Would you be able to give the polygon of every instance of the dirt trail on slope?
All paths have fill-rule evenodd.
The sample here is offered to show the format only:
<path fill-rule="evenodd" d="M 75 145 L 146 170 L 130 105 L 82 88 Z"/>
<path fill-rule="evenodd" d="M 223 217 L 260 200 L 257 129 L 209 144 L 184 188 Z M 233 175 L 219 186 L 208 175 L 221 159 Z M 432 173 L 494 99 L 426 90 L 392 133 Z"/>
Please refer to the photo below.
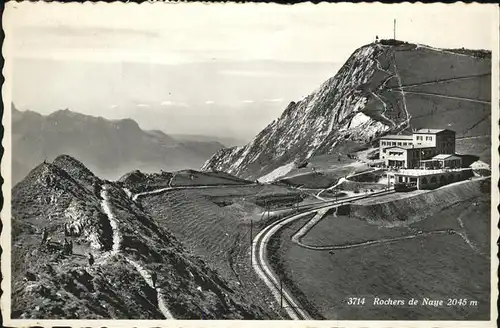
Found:
<path fill-rule="evenodd" d="M 393 51 L 391 56 L 392 62 L 394 66 L 394 73 L 398 81 L 399 87 L 400 89 L 398 90 L 401 94 L 403 102 L 403 108 L 405 112 L 406 116 L 406 120 L 400 124 L 400 126 L 404 126 L 405 125 L 410 127 L 411 129 L 410 119 L 411 121 L 411 116 L 407 108 L 407 103 L 405 94 L 405 90 L 400 87 L 402 87 L 402 83 L 401 78 L 399 74 L 396 62 L 395 52 Z"/>
<path fill-rule="evenodd" d="M 102 265 L 109 259 L 117 255 L 120 251 L 120 246 L 122 239 L 117 220 L 113 212 L 112 212 L 106 188 L 104 184 L 101 191 L 101 206 L 108 219 L 113 231 L 113 241 L 112 250 L 100 256 L 99 260 L 95 263 Z M 161 289 L 155 287 L 151 278 L 151 274 L 137 262 L 125 257 L 125 260 L 135 268 L 150 287 L 156 291 L 158 306 L 160 311 L 164 316 L 167 319 L 173 320 L 174 318 L 168 309 L 164 302 Z"/>
<path fill-rule="evenodd" d="M 437 97 L 451 99 L 458 100 L 462 100 L 486 104 L 491 104 L 491 102 L 477 99 L 468 98 L 464 97 L 452 96 L 435 93 L 424 92 L 412 91 L 405 90 L 404 92 L 408 94 L 424 95 L 425 96 Z"/>
<path fill-rule="evenodd" d="M 412 87 L 419 86 L 436 84 L 446 82 L 459 80 L 472 79 L 479 77 L 491 75 L 491 73 L 482 73 L 484 74 L 469 75 L 450 78 L 436 79 L 437 80 L 423 82 L 408 84 L 406 85 L 402 85 L 398 87 L 389 88 L 386 90 L 393 91 L 396 89 Z"/>

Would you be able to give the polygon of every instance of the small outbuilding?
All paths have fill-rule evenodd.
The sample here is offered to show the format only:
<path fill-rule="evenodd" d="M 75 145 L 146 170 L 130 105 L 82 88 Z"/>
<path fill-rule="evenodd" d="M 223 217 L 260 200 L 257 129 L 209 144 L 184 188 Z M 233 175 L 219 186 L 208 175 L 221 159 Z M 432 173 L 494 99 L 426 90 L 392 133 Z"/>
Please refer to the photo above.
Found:
<path fill-rule="evenodd" d="M 460 168 L 462 167 L 462 159 L 460 156 L 448 154 L 439 154 L 427 160 L 421 161 L 421 167 L 425 169 L 429 169 Z"/>
<path fill-rule="evenodd" d="M 440 168 L 461 168 L 462 164 L 462 159 L 460 156 L 449 154 L 441 154 L 434 156 L 432 159 L 438 163 Z"/>
<path fill-rule="evenodd" d="M 447 170 L 443 169 L 429 170 L 409 169 L 403 170 L 393 173 L 395 183 L 405 183 L 409 185 L 415 185 L 419 190 L 424 189 L 432 189 L 451 183 L 467 179 L 473 175 L 471 168 L 464 168 L 462 169 L 458 168 L 456 169 L 449 169 Z"/>

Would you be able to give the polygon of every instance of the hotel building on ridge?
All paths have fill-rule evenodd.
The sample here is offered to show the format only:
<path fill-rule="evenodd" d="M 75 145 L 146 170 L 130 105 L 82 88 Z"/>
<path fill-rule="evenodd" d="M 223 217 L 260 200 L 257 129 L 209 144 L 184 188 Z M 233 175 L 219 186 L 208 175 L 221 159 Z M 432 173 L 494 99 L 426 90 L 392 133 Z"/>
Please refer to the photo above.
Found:
<path fill-rule="evenodd" d="M 412 135 L 386 135 L 380 139 L 379 151 L 380 159 L 384 160 L 385 166 L 411 169 L 418 168 L 460 168 L 462 165 L 461 157 L 455 155 L 455 132 L 447 129 L 425 129 L 416 130 Z"/>

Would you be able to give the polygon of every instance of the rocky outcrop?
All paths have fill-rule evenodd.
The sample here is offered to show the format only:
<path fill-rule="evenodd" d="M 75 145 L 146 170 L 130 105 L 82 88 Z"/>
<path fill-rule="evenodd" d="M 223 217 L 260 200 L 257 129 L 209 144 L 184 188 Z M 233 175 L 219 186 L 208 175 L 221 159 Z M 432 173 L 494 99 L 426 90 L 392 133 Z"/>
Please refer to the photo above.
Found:
<path fill-rule="evenodd" d="M 298 163 L 320 155 L 335 155 L 345 151 L 346 145 L 356 144 L 361 145 L 374 141 L 383 134 L 398 133 L 424 127 L 447 128 L 457 131 L 457 136 L 489 135 L 490 91 L 491 60 L 486 56 L 479 57 L 405 42 L 383 42 L 366 45 L 355 51 L 333 78 L 327 80 L 315 91 L 299 101 L 290 103 L 279 118 L 272 122 L 246 146 L 221 149 L 204 164 L 202 170 L 221 170 L 245 178 L 256 179 L 290 163 Z"/>
<path fill-rule="evenodd" d="M 26 319 L 253 319 L 269 317 L 265 311 L 246 300 L 243 291 L 230 286 L 218 271 L 211 268 L 198 257 L 187 251 L 177 239 L 127 195 L 120 183 L 100 180 L 79 161 L 64 154 L 51 163 L 42 163 L 30 172 L 27 177 L 12 189 L 12 317 Z M 141 179 L 141 174 L 134 172 L 123 179 L 132 180 Z M 65 251 L 69 242 L 72 246 L 72 252 Z"/>

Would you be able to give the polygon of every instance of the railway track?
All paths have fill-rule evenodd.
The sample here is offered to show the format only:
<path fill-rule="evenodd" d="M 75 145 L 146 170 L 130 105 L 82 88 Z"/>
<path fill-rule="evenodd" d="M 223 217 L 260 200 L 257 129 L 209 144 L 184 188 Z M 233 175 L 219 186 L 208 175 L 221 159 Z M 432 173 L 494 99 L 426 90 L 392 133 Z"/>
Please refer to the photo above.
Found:
<path fill-rule="evenodd" d="M 318 202 L 312 205 L 310 204 L 295 208 L 299 213 L 291 215 L 273 222 L 259 232 L 252 242 L 252 265 L 257 274 L 264 282 L 269 289 L 276 300 L 292 320 L 314 320 L 288 290 L 283 284 L 282 279 L 279 279 L 275 272 L 272 271 L 267 259 L 267 244 L 272 236 L 279 230 L 285 226 L 299 219 L 309 215 L 323 208 L 339 206 L 352 201 L 372 197 L 376 197 L 396 192 L 393 190 L 386 190 L 366 195 L 348 197 L 341 199 L 322 202 Z M 301 213 L 301 209 L 307 209 Z"/>
<path fill-rule="evenodd" d="M 290 318 L 294 320 L 312 320 L 311 316 L 302 308 L 289 292 L 282 282 L 271 269 L 267 261 L 267 242 L 273 234 L 283 226 L 299 218 L 309 215 L 309 212 L 294 215 L 290 217 L 284 218 L 277 221 L 263 229 L 254 239 L 252 247 L 252 263 L 254 268 L 259 276 L 265 283 L 270 290 L 274 297 L 280 304 L 280 305 L 287 313 Z"/>
<path fill-rule="evenodd" d="M 322 201 L 301 205 L 294 207 L 288 207 L 275 209 L 275 211 L 287 209 L 295 209 L 299 211 L 301 210 L 312 209 L 316 210 L 333 205 L 343 205 L 352 201 L 362 199 L 368 198 L 376 196 L 380 196 L 395 193 L 392 186 L 391 189 L 362 195 L 351 196 L 340 198 Z"/>

